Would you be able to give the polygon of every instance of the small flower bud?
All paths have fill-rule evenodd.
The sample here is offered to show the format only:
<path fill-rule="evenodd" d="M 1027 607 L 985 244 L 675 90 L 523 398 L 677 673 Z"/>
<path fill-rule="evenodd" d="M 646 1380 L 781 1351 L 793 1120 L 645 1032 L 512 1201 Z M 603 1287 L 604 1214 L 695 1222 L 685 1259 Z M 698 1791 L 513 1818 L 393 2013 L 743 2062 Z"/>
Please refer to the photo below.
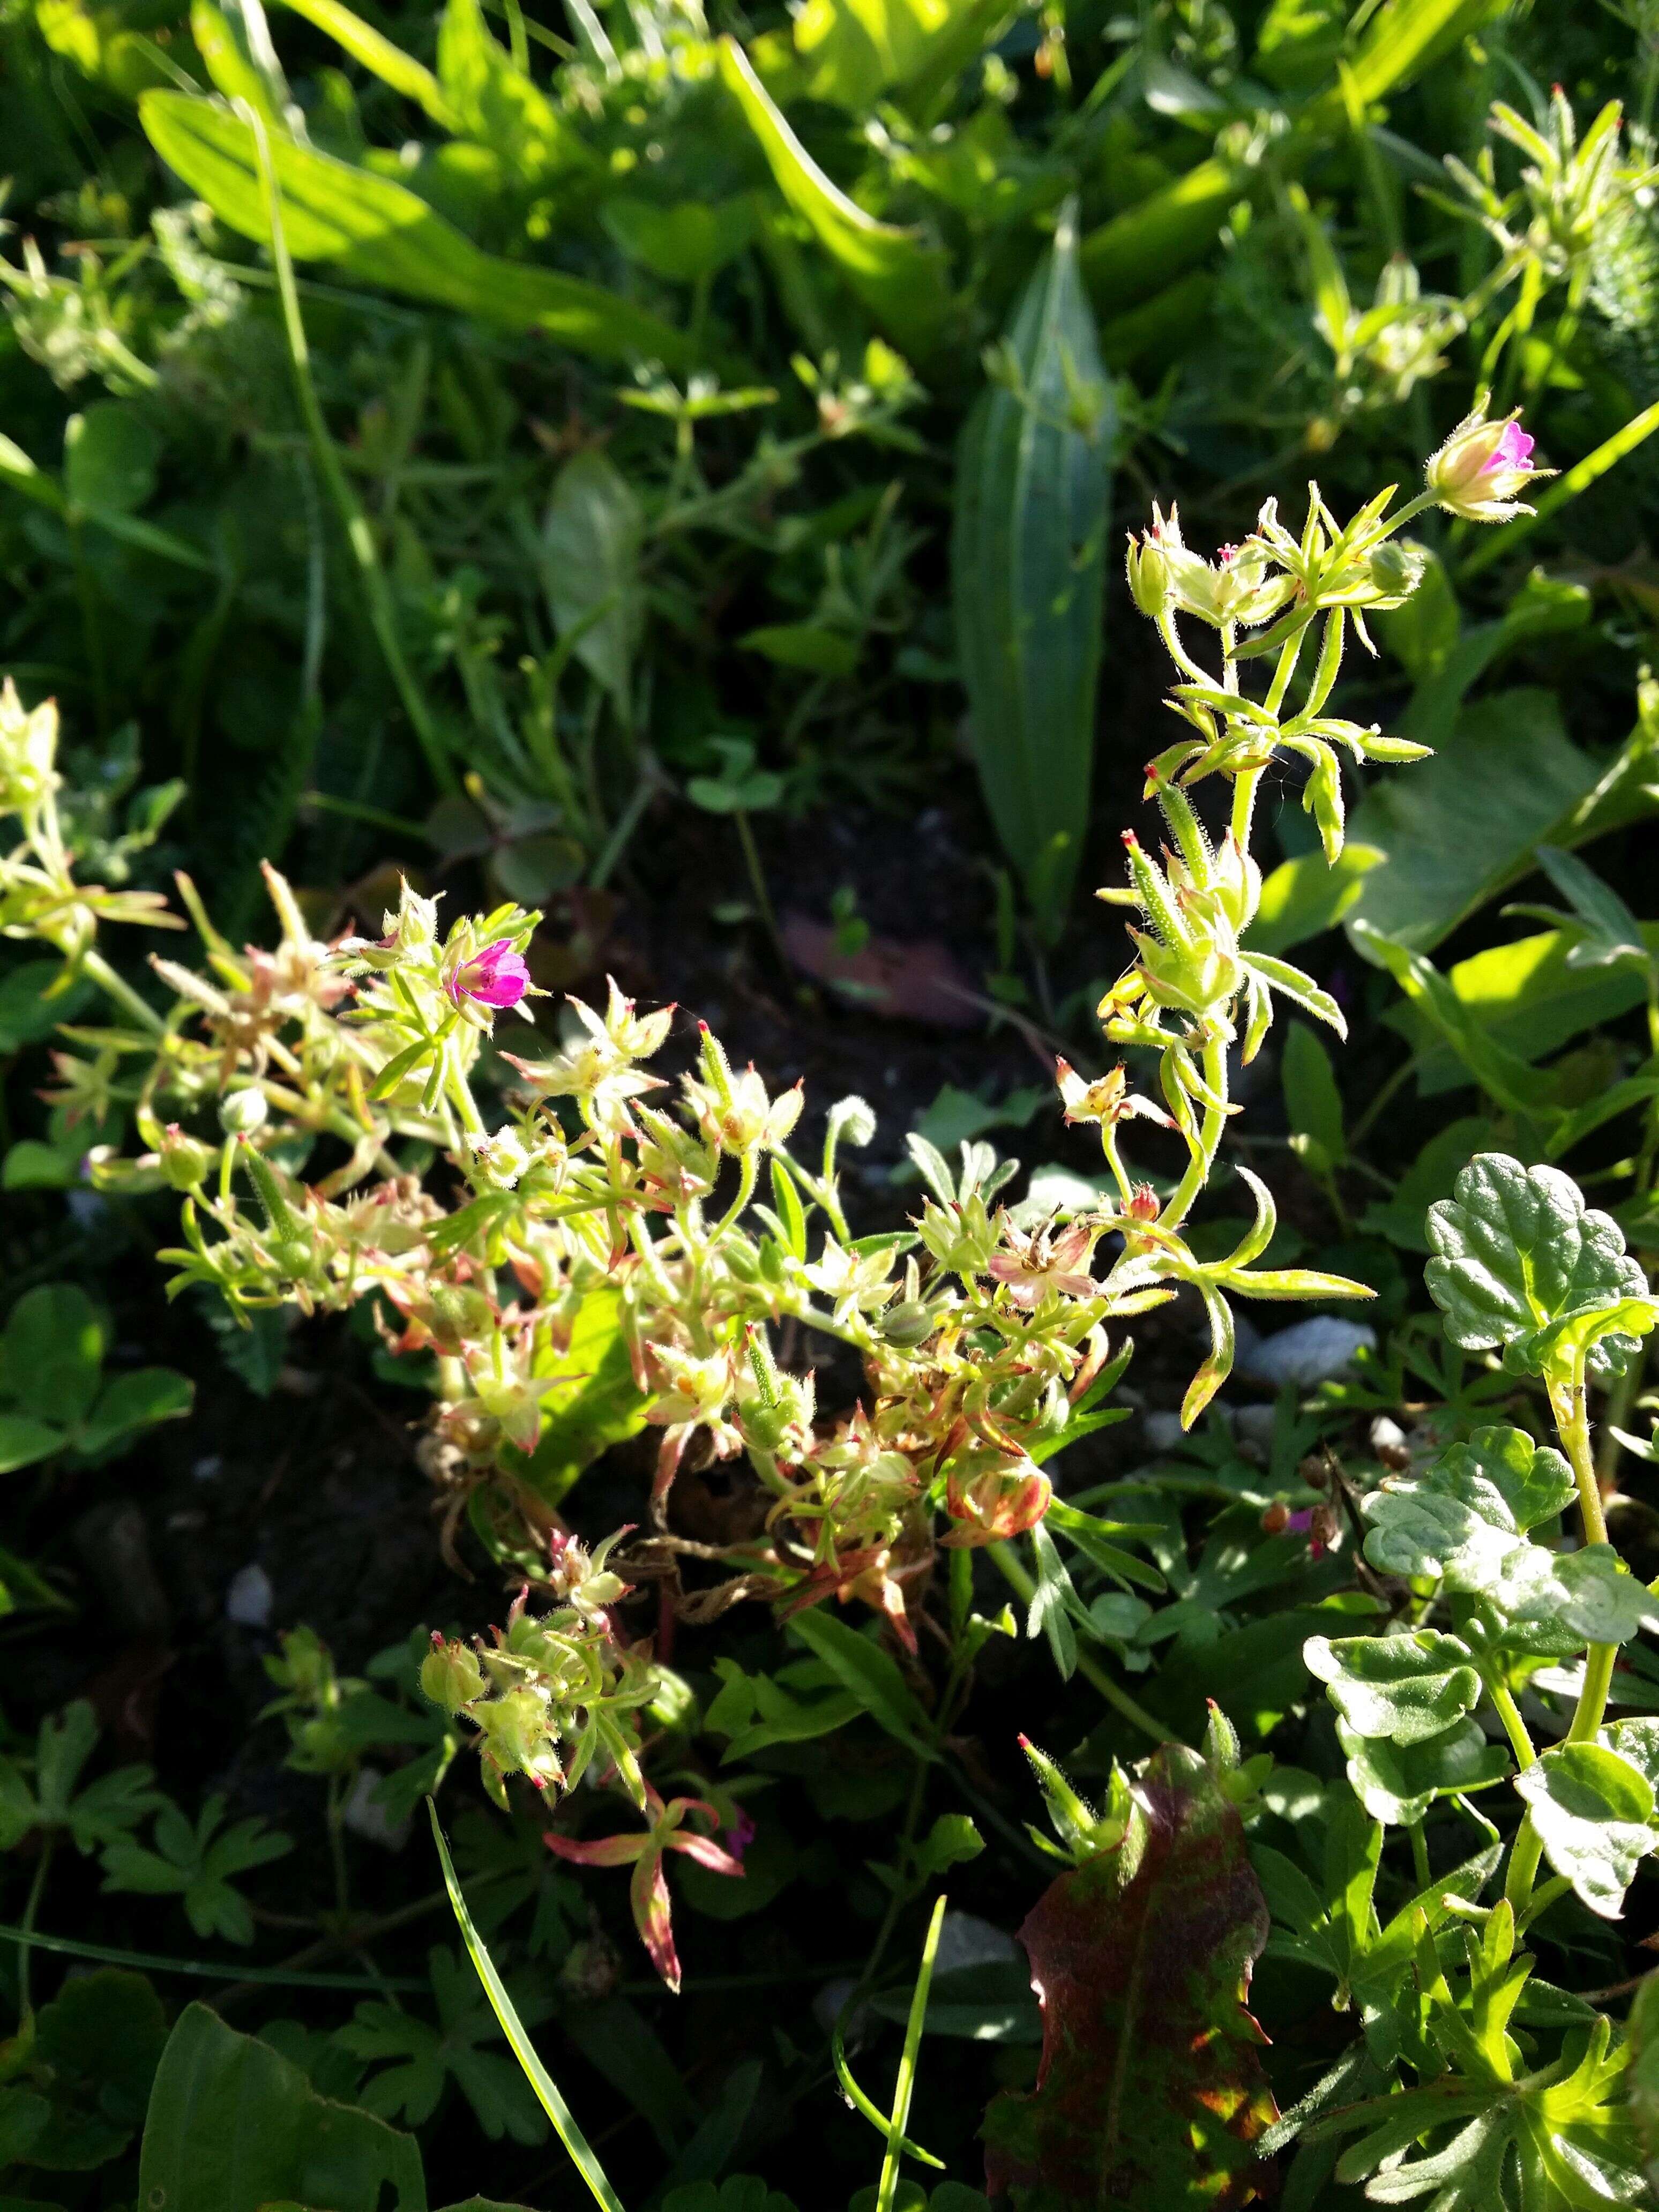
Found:
<path fill-rule="evenodd" d="M 1532 511 L 1516 497 L 1546 472 L 1534 469 L 1530 461 L 1535 441 L 1519 426 L 1518 411 L 1499 422 L 1488 422 L 1480 408 L 1464 420 L 1425 465 L 1426 486 L 1443 508 L 1466 520 L 1496 523 Z"/>
<path fill-rule="evenodd" d="M 422 1691 L 430 1702 L 455 1715 L 484 1692 L 484 1679 L 475 1654 L 462 1642 L 447 1643 L 434 1632 L 433 1648 L 422 1662 L 420 1675 Z"/>
<path fill-rule="evenodd" d="M 219 1124 L 228 1136 L 251 1135 L 264 1127 L 268 1115 L 268 1104 L 263 1091 L 253 1085 L 227 1093 L 220 1101 L 218 1113 Z"/>
<path fill-rule="evenodd" d="M 170 1187 L 183 1194 L 198 1188 L 214 1165 L 218 1155 L 216 1150 L 183 1132 L 178 1123 L 172 1123 L 163 1131 L 157 1149 L 162 1174 Z"/>
<path fill-rule="evenodd" d="M 1264 1533 L 1269 1535 L 1276 1535 L 1285 1531 L 1289 1525 L 1291 1516 L 1289 1508 L 1282 1500 L 1275 1499 L 1265 1510 L 1261 1517 L 1261 1526 Z"/>

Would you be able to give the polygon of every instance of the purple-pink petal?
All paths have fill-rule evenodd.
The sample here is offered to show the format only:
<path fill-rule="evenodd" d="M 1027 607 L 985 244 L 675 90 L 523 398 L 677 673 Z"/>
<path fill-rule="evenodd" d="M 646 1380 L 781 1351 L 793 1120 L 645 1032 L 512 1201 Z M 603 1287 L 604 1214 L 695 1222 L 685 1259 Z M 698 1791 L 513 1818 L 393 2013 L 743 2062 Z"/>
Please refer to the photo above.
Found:
<path fill-rule="evenodd" d="M 494 940 L 457 971 L 449 981 L 449 993 L 458 1004 L 463 997 L 496 1010 L 517 1006 L 531 986 L 530 972 L 521 955 L 514 950 L 509 939 Z"/>
<path fill-rule="evenodd" d="M 1512 421 L 1505 424 L 1486 467 L 1487 473 L 1499 469 L 1529 471 L 1535 442 L 1534 437 L 1522 429 L 1518 421 Z"/>

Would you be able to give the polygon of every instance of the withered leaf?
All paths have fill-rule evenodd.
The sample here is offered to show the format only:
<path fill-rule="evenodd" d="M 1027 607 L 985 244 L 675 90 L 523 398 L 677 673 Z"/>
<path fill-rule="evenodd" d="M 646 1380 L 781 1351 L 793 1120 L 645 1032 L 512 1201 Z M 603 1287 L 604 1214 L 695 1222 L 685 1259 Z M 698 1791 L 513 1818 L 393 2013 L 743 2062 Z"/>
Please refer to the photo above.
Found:
<path fill-rule="evenodd" d="M 1269 1911 L 1247 1855 L 1239 1815 L 1204 1759 L 1182 1746 L 1165 1746 L 1137 1771 L 1134 1814 L 1122 1843 L 1055 1880 L 1020 1929 L 1043 2014 L 1043 2049 L 1036 2089 L 997 2096 L 986 2113 L 987 2184 L 993 2197 L 1010 2191 L 1023 2212 L 1096 2212 L 1118 2203 L 1136 2212 L 1175 2212 L 1176 2207 L 1231 2212 L 1276 2194 L 1276 2169 L 1252 2148 L 1278 2114 L 1255 2051 L 1266 2039 L 1244 2007 L 1252 1967 L 1269 1935 Z"/>

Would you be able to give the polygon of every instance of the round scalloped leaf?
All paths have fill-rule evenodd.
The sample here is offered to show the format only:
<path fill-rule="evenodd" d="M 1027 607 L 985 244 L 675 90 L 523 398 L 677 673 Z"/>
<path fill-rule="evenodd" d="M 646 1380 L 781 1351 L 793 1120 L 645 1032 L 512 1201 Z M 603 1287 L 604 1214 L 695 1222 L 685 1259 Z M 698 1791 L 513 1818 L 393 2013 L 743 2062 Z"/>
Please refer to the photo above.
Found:
<path fill-rule="evenodd" d="M 1545 1349 L 1528 1341 L 1570 1316 L 1647 1294 L 1641 1267 L 1626 1253 L 1622 1233 L 1610 1216 L 1586 1208 L 1582 1194 L 1566 1174 L 1548 1166 L 1527 1167 L 1504 1154 L 1476 1155 L 1456 1178 L 1454 1197 L 1430 1207 L 1426 1230 L 1432 1253 L 1425 1276 L 1452 1342 L 1467 1350 L 1500 1348 L 1527 1371 L 1541 1371 Z M 1637 1346 L 1631 1338 L 1613 1334 L 1594 1344 L 1588 1355 L 1589 1371 L 1604 1379 L 1621 1374 Z"/>
<path fill-rule="evenodd" d="M 1422 1478 L 1389 1477 L 1364 1501 L 1363 1510 L 1372 1524 L 1364 1545 L 1367 1559 L 1382 1571 L 1407 1577 L 1438 1576 L 1453 1589 L 1479 1594 L 1492 1588 L 1517 1546 L 1529 1547 L 1524 1531 L 1560 1512 L 1576 1493 L 1571 1469 L 1562 1455 L 1514 1427 L 1497 1425 L 1477 1430 L 1467 1443 L 1455 1443 L 1437 1456 Z"/>
<path fill-rule="evenodd" d="M 1421 1630 L 1397 1634 L 1331 1640 L 1314 1637 L 1304 1645 L 1304 1659 L 1311 1672 L 1327 1685 L 1328 1693 L 1343 1723 L 1357 1737 L 1387 1740 L 1405 1747 L 1440 1735 L 1474 1708 L 1480 1694 L 1480 1681 L 1468 1647 L 1456 1638 L 1436 1631 Z"/>
<path fill-rule="evenodd" d="M 1437 1797 L 1489 1786 L 1504 1778 L 1510 1770 L 1510 1759 L 1504 1746 L 1488 1743 L 1477 1722 L 1467 1717 L 1438 1735 L 1407 1746 L 1362 1737 L 1339 1720 L 1336 1731 L 1347 1761 L 1347 1778 L 1368 1816 L 1387 1825 L 1416 1825 Z"/>
<path fill-rule="evenodd" d="M 1630 1759 L 1601 1744 L 1566 1742 L 1542 1753 L 1534 1765 L 1516 1778 L 1515 1786 L 1527 1804 L 1550 1867 L 1570 1881 L 1576 1894 L 1594 1912 L 1605 1918 L 1620 1917 L 1624 1897 L 1641 1858 L 1659 1846 L 1659 1832 L 1651 1825 L 1656 1797 L 1653 1784 Z"/>

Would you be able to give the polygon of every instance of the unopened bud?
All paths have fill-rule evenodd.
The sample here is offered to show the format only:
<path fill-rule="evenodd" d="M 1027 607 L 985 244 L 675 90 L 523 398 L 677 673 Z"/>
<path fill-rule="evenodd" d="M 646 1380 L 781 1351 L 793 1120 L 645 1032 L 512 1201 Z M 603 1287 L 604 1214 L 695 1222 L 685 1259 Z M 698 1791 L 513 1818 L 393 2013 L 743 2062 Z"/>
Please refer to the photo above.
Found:
<path fill-rule="evenodd" d="M 423 1660 L 420 1674 L 421 1688 L 428 1700 L 453 1715 L 459 1712 L 484 1692 L 484 1680 L 477 1658 L 471 1648 L 459 1641 L 450 1644 L 434 1633 L 433 1648 Z"/>
<path fill-rule="evenodd" d="M 1264 1510 L 1261 1517 L 1261 1526 L 1264 1533 L 1271 1536 L 1283 1533 L 1288 1526 L 1291 1518 L 1289 1508 L 1282 1500 L 1275 1499 Z"/>
<path fill-rule="evenodd" d="M 185 1194 L 198 1188 L 212 1168 L 218 1155 L 216 1150 L 183 1132 L 179 1124 L 173 1122 L 163 1131 L 157 1149 L 162 1174 L 171 1188 Z"/>
<path fill-rule="evenodd" d="M 264 1092 L 256 1086 L 250 1085 L 226 1094 L 220 1101 L 218 1116 L 221 1127 L 228 1135 L 251 1135 L 264 1127 L 268 1116 L 268 1105 Z"/>

